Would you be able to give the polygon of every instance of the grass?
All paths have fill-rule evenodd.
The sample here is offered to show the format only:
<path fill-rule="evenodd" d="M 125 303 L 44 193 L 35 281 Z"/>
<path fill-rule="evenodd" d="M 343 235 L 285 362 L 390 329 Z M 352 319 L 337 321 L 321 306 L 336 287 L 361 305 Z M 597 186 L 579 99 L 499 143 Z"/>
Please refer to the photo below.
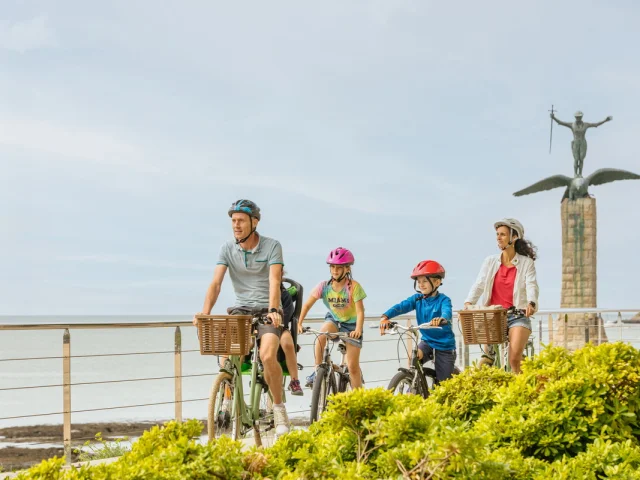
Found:
<path fill-rule="evenodd" d="M 100 431 L 95 436 L 96 444 L 89 441 L 85 442 L 83 449 L 76 449 L 75 452 L 78 456 L 78 461 L 82 462 L 109 458 L 122 456 L 126 452 L 130 451 L 131 447 L 128 445 L 123 445 L 122 442 L 128 440 L 128 437 L 120 438 L 108 442 L 103 439 Z"/>

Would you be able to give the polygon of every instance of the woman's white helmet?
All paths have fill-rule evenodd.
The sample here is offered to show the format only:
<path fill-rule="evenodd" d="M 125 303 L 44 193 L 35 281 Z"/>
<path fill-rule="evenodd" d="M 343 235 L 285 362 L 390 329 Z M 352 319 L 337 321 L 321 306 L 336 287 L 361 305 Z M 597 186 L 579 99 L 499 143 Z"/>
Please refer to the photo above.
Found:
<path fill-rule="evenodd" d="M 501 226 L 505 226 L 516 232 L 518 236 L 518 238 L 523 239 L 524 237 L 524 228 L 521 223 L 517 220 L 512 218 L 504 218 L 494 223 L 494 230 Z"/>

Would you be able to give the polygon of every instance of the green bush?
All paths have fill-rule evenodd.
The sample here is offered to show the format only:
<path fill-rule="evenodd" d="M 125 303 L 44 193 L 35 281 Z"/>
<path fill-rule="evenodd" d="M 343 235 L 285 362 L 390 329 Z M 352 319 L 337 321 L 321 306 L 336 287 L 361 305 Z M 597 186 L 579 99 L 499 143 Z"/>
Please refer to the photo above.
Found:
<path fill-rule="evenodd" d="M 636 440 L 640 431 L 640 425 L 636 414 L 640 406 L 640 352 L 629 345 L 614 342 L 596 347 L 589 345 L 571 355 L 559 347 L 546 349 L 536 358 L 523 364 L 523 373 L 515 378 L 508 388 L 499 390 L 496 405 L 481 416 L 473 427 L 477 435 L 488 439 L 492 446 L 510 445 L 519 449 L 524 455 L 551 461 L 582 452 L 597 438 L 621 441 L 628 439 Z"/>
<path fill-rule="evenodd" d="M 640 352 L 626 344 L 616 343 L 596 347 L 588 346 L 572 354 L 560 348 L 547 348 L 539 355 L 524 362 L 521 375 L 515 376 L 492 368 L 470 369 L 440 385 L 427 400 L 411 395 L 395 396 L 383 388 L 360 390 L 334 396 L 327 412 L 307 430 L 296 430 L 281 438 L 271 448 L 242 450 L 242 444 L 224 437 L 203 446 L 197 440 L 203 425 L 193 420 L 182 424 L 171 422 L 146 432 L 119 460 L 111 464 L 61 471 L 62 459 L 46 460 L 17 478 L 23 479 L 98 480 L 124 479 L 216 479 L 243 480 L 265 478 L 282 480 L 332 478 L 349 479 L 442 479 L 449 478 L 545 480 L 579 478 L 594 479 L 609 478 L 640 479 L 640 424 L 637 416 L 640 406 Z"/>

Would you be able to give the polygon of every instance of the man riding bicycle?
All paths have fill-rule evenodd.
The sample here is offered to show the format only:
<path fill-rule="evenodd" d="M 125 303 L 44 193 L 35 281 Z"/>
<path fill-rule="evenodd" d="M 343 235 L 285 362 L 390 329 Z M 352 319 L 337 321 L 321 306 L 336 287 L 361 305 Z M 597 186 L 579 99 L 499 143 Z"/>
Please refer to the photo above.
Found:
<path fill-rule="evenodd" d="M 258 325 L 258 341 L 259 355 L 263 365 L 265 379 L 272 395 L 276 437 L 289 432 L 289 421 L 283 399 L 283 373 L 277 358 L 283 328 L 282 324 L 281 287 L 283 260 L 281 244 L 276 240 L 259 234 L 256 230 L 261 217 L 259 208 L 253 201 L 242 199 L 232 204 L 228 213 L 231 218 L 234 240 L 229 240 L 222 245 L 212 281 L 207 291 L 202 310 L 198 315 L 209 315 L 218 298 L 225 275 L 228 269 L 236 297 L 235 306 L 227 309 L 228 315 L 251 315 L 266 312 L 270 324 Z M 193 323 L 197 326 L 197 320 L 194 316 Z"/>

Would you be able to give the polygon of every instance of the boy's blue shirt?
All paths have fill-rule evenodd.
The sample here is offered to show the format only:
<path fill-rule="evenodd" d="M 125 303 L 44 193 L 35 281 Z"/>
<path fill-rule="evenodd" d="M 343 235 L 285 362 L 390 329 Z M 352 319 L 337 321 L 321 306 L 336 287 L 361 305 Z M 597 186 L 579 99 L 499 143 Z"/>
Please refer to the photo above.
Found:
<path fill-rule="evenodd" d="M 437 350 L 456 350 L 455 338 L 452 327 L 452 304 L 450 298 L 443 293 L 439 293 L 434 297 L 429 297 L 425 298 L 421 293 L 417 293 L 387 310 L 384 314 L 387 318 L 391 319 L 397 316 L 408 313 L 415 310 L 417 322 L 420 325 L 428 323 L 434 318 L 441 317 L 447 320 L 447 325 L 441 325 L 441 329 L 435 329 L 423 330 L 420 332 L 423 340 L 433 348 Z"/>

